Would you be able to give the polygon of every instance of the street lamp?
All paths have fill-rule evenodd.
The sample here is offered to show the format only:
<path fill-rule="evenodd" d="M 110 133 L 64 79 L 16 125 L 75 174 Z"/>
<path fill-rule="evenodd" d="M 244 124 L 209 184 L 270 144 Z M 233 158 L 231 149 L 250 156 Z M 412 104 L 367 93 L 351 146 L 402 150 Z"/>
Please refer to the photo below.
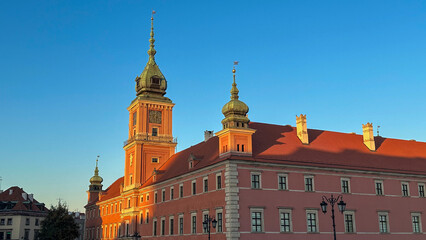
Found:
<path fill-rule="evenodd" d="M 217 220 L 209 216 L 209 217 L 204 220 L 203 223 L 203 227 L 206 232 L 207 230 L 208 235 L 208 239 L 210 240 L 210 230 L 211 226 L 214 228 L 216 228 Z"/>
<path fill-rule="evenodd" d="M 330 203 L 330 204 L 332 208 L 332 217 L 331 215 L 333 226 L 334 240 L 336 240 L 335 220 L 334 209 L 334 205 L 337 203 L 339 210 L 342 214 L 344 212 L 346 208 L 346 204 L 343 200 L 343 199 L 342 195 L 340 195 L 336 198 L 332 197 L 334 196 L 332 194 L 330 198 L 323 196 L 322 197 L 323 201 L 320 203 L 321 209 L 324 214 L 327 212 L 327 202 Z"/>

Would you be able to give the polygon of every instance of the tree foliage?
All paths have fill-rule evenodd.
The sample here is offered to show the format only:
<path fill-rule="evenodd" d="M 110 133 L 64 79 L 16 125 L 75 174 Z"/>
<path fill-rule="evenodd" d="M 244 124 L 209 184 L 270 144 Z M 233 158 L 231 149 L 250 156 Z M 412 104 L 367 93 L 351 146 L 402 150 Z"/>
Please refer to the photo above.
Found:
<path fill-rule="evenodd" d="M 73 216 L 69 214 L 68 209 L 66 205 L 59 202 L 57 206 L 52 206 L 48 214 L 45 219 L 41 223 L 41 230 L 38 239 L 43 240 L 73 240 L 79 236 L 78 226 L 75 222 Z"/>

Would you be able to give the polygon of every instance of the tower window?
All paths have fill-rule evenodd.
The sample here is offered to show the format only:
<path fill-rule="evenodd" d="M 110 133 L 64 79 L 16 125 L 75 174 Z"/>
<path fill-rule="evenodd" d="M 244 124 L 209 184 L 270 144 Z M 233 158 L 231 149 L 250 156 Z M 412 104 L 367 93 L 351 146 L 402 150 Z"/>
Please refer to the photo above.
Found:
<path fill-rule="evenodd" d="M 159 162 L 157 157 L 153 157 L 152 159 L 152 163 L 158 163 Z"/>
<path fill-rule="evenodd" d="M 241 145 L 237 144 L 237 151 L 240 151 L 240 146 Z"/>
<path fill-rule="evenodd" d="M 244 152 L 244 144 L 242 144 L 241 147 L 241 151 Z"/>
<path fill-rule="evenodd" d="M 134 112 L 133 115 L 133 126 L 135 126 L 137 122 L 137 112 Z"/>
<path fill-rule="evenodd" d="M 153 84 L 160 85 L 160 78 L 156 77 L 152 77 L 151 79 L 151 83 Z"/>
<path fill-rule="evenodd" d="M 152 128 L 152 136 L 158 136 L 158 128 Z"/>

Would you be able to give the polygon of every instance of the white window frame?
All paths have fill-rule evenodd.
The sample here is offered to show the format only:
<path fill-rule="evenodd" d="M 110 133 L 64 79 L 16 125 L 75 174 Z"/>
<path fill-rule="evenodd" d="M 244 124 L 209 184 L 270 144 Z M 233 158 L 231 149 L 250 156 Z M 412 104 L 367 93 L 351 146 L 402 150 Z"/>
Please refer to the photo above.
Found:
<path fill-rule="evenodd" d="M 219 233 L 223 232 L 224 226 L 224 219 L 223 210 L 221 207 L 220 209 L 216 209 L 215 214 L 215 218 L 218 222 L 217 221 L 217 225 L 215 229 L 216 232 Z M 218 215 L 220 212 L 222 215 L 222 229 L 223 230 L 219 231 L 218 230 L 219 223 L 218 218 L 219 220 Z"/>
<path fill-rule="evenodd" d="M 210 218 L 209 211 L 207 210 L 203 210 L 202 213 L 202 219 L 201 219 L 203 223 L 206 219 L 205 218 L 206 215 L 208 220 L 209 216 Z M 207 229 L 204 229 L 204 224 L 203 227 L 202 231 L 203 233 L 207 233 Z"/>
<path fill-rule="evenodd" d="M 220 172 L 218 173 L 217 173 L 215 178 L 216 184 L 216 190 L 222 189 L 223 187 L 223 180 L 222 173 Z M 221 186 L 219 189 L 218 186 L 219 188 L 218 183 L 218 178 L 220 176 L 221 182 Z"/>
<path fill-rule="evenodd" d="M 190 220 L 191 224 L 190 234 L 194 235 L 197 234 L 197 229 L 198 231 L 196 224 L 197 226 L 197 221 L 200 219 L 197 219 L 197 214 L 198 213 L 194 212 L 190 214 L 192 215 L 191 216 Z M 196 217 L 195 228 L 195 234 L 193 231 L 194 228 L 193 223 L 193 219 L 194 215 Z"/>
<path fill-rule="evenodd" d="M 174 226 L 173 227 L 173 234 L 171 233 L 172 225 L 171 221 L 173 220 L 173 225 L 174 225 L 175 225 L 174 218 L 174 216 L 169 216 L 169 222 L 168 220 L 169 225 L 168 223 L 169 227 L 169 233 L 168 235 L 172 236 L 177 234 L 175 234 L 175 230 Z"/>
<path fill-rule="evenodd" d="M 209 190 L 209 185 L 208 176 L 204 177 L 203 178 L 203 193 L 207 193 Z M 205 185 L 205 180 L 207 180 L 207 191 L 205 191 L 206 183 Z"/>
<path fill-rule="evenodd" d="M 288 190 L 289 188 L 288 181 L 289 177 L 288 179 L 288 174 L 284 173 L 278 173 L 277 177 L 278 185 L 278 190 Z M 286 180 L 285 189 L 281 189 L 280 186 L 280 177 L 285 177 Z"/>
<path fill-rule="evenodd" d="M 307 211 L 306 209 L 306 213 L 305 215 L 306 219 L 307 229 L 306 229 L 308 233 L 317 233 L 319 232 L 318 211 L 319 210 L 313 209 L 308 209 Z M 315 214 L 315 231 L 309 231 L 308 218 L 308 214 Z"/>
<path fill-rule="evenodd" d="M 262 173 L 260 172 L 250 172 L 250 185 L 251 189 L 262 189 Z M 253 175 L 259 175 L 259 186 L 258 188 L 254 188 L 253 185 Z"/>
<path fill-rule="evenodd" d="M 411 218 L 413 233 L 417 233 L 416 234 L 424 232 L 422 230 L 422 228 L 421 213 L 417 212 L 413 212 L 412 214 L 411 212 Z M 419 223 L 419 232 L 415 232 L 414 229 L 415 231 L 414 226 L 413 217 L 418 217 Z"/>
<path fill-rule="evenodd" d="M 166 219 L 165 217 L 161 217 L 160 220 L 160 231 L 161 231 L 159 236 L 166 236 Z M 164 221 L 164 226 L 163 224 Z"/>
<path fill-rule="evenodd" d="M 258 207 L 254 208 L 250 208 L 250 231 L 253 233 L 264 233 L 265 226 L 264 225 L 264 217 L 265 219 L 264 212 L 264 208 L 261 208 Z M 259 231 L 253 231 L 253 227 L 252 214 L 254 212 L 260 212 L 261 214 L 261 230 Z"/>
<path fill-rule="evenodd" d="M 279 211 L 279 224 L 280 232 L 283 233 L 289 233 L 293 232 L 292 214 L 292 209 L 290 208 L 280 208 Z M 281 223 L 281 214 L 284 214 L 287 213 L 289 214 L 289 231 L 283 231 L 283 229 Z"/>
<path fill-rule="evenodd" d="M 145 202 L 144 201 L 144 195 L 141 195 L 140 200 L 141 203 Z"/>
<path fill-rule="evenodd" d="M 351 187 L 350 178 L 341 178 L 341 192 L 345 194 L 351 193 Z M 343 181 L 347 181 L 348 183 L 348 192 L 344 192 L 343 183 Z"/>
<path fill-rule="evenodd" d="M 165 197 L 166 190 L 163 188 L 161 192 L 162 196 L 161 197 L 161 202 L 165 202 L 166 200 L 166 195 Z"/>
<path fill-rule="evenodd" d="M 409 197 L 410 195 L 410 191 L 409 182 L 401 182 L 401 195 L 404 197 Z M 404 186 L 408 187 L 407 188 L 407 195 L 404 195 Z"/>
<path fill-rule="evenodd" d="M 158 229 L 159 231 L 158 225 L 157 218 L 153 218 L 152 221 L 152 236 L 161 236 L 161 234 L 159 234 Z M 154 233 L 154 229 L 156 230 Z"/>
<path fill-rule="evenodd" d="M 355 215 L 355 211 L 347 210 L 345 211 L 344 211 L 343 215 L 343 219 L 344 229 L 345 233 L 356 233 L 356 226 Z M 353 232 L 348 232 L 346 226 L 346 215 L 352 215 L 352 222 L 353 228 Z"/>
<path fill-rule="evenodd" d="M 160 158 L 158 157 L 151 157 L 151 163 L 159 164 L 160 162 Z M 157 162 L 154 162 L 153 159 L 157 159 Z"/>
<path fill-rule="evenodd" d="M 375 180 L 374 182 L 374 186 L 375 192 L 377 196 L 384 196 L 384 181 L 382 180 Z M 381 183 L 381 189 L 382 193 L 380 194 L 378 194 L 377 187 L 377 183 Z"/>
<path fill-rule="evenodd" d="M 154 193 L 154 203 L 158 203 L 158 193 L 156 190 Z"/>
<path fill-rule="evenodd" d="M 183 183 L 182 183 L 180 184 L 179 185 L 179 198 L 183 198 L 184 196 L 184 192 Z M 182 188 L 182 195 L 181 192 L 181 186 Z"/>
<path fill-rule="evenodd" d="M 184 218 L 184 214 L 179 214 L 178 219 L 178 234 L 176 235 L 184 235 L 184 225 L 185 223 Z M 180 224 L 181 219 L 180 221 L 181 218 L 182 220 L 183 225 L 182 228 L 182 233 L 181 233 L 180 229 L 181 231 Z"/>
<path fill-rule="evenodd" d="M 191 183 L 191 195 L 196 195 L 197 193 L 196 189 L 197 191 L 197 185 L 196 180 L 192 180 Z M 194 187 L 194 182 L 195 184 L 195 190 Z"/>
<path fill-rule="evenodd" d="M 315 179 L 314 175 L 305 175 L 304 178 L 304 188 L 305 192 L 315 192 Z M 307 188 L 306 179 L 307 179 L 310 178 L 312 179 L 312 190 L 308 190 Z"/>
<path fill-rule="evenodd" d="M 148 208 L 145 212 L 145 223 L 148 224 L 149 224 L 149 212 Z"/>
<path fill-rule="evenodd" d="M 382 212 L 378 212 L 378 217 L 379 229 L 379 233 L 381 234 L 385 234 L 390 232 L 389 225 L 389 216 L 388 212 L 386 212 L 380 211 Z M 381 228 L 380 216 L 386 216 L 386 231 L 383 232 Z"/>
<path fill-rule="evenodd" d="M 423 183 L 418 183 L 418 188 L 417 186 L 418 190 L 418 195 L 421 199 L 422 198 L 426 197 L 426 192 L 425 194 L 426 189 L 425 188 L 425 184 Z M 420 186 L 423 186 L 423 196 L 420 195 Z"/>
<path fill-rule="evenodd" d="M 169 199 L 172 200 L 174 200 L 175 196 L 174 197 L 175 194 L 173 185 L 171 188 L 170 186 L 170 195 Z M 173 191 L 173 194 L 172 193 Z M 173 199 L 172 197 L 173 196 Z"/>

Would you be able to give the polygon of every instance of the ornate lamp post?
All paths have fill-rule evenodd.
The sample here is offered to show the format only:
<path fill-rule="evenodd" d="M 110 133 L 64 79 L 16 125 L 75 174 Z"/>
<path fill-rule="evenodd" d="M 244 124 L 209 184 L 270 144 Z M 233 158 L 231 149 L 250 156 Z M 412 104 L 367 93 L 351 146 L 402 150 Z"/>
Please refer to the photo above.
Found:
<path fill-rule="evenodd" d="M 335 220 L 334 209 L 334 205 L 337 203 L 339 210 L 342 214 L 344 212 L 346 208 L 346 204 L 343 200 L 343 199 L 342 195 L 340 195 L 336 198 L 332 197 L 334 196 L 332 194 L 330 198 L 329 198 L 322 196 L 323 201 L 320 204 L 322 211 L 325 214 L 327 211 L 327 202 L 330 203 L 330 204 L 332 208 L 332 217 L 331 215 L 333 226 L 334 240 L 336 240 Z"/>
<path fill-rule="evenodd" d="M 204 230 L 208 232 L 208 239 L 210 240 L 210 232 L 211 226 L 214 228 L 216 228 L 217 220 L 209 216 L 207 220 L 206 218 L 203 222 L 203 226 Z"/>

